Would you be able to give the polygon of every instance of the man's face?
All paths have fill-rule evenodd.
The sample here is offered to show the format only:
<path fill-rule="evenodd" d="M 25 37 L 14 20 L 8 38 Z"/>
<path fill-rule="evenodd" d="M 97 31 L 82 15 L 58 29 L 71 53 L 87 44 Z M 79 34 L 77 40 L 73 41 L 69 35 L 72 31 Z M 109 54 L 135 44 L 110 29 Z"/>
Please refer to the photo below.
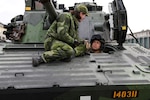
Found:
<path fill-rule="evenodd" d="M 80 11 L 80 15 L 81 19 L 79 20 L 80 22 L 85 19 L 86 15 L 87 14 L 85 14 L 81 12 Z"/>
<path fill-rule="evenodd" d="M 96 40 L 94 40 L 91 46 L 92 50 L 96 50 L 94 51 L 99 50 L 100 50 L 101 45 L 100 41 Z"/>

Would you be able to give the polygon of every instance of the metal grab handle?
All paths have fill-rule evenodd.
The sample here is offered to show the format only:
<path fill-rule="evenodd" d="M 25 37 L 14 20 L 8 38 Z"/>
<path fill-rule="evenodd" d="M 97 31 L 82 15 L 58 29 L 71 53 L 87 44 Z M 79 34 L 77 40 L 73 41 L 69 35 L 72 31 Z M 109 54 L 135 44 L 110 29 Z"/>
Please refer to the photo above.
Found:
<path fill-rule="evenodd" d="M 17 77 L 22 76 L 20 77 L 24 76 L 24 73 L 22 72 L 17 72 L 19 73 L 15 73 L 15 77 Z"/>

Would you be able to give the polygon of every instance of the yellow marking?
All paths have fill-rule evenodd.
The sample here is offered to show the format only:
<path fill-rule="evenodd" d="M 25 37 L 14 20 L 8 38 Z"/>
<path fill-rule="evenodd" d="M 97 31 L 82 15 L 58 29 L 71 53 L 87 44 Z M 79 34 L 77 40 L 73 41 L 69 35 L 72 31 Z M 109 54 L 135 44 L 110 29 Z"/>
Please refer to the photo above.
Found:
<path fill-rule="evenodd" d="M 25 7 L 26 12 L 27 11 L 30 11 L 31 9 L 31 7 Z"/>
<path fill-rule="evenodd" d="M 126 26 L 122 26 L 122 30 L 126 30 Z"/>
<path fill-rule="evenodd" d="M 120 98 L 121 94 L 121 91 L 116 92 L 118 91 L 114 91 L 113 99 L 114 98 Z"/>
<path fill-rule="evenodd" d="M 113 98 L 134 98 L 138 97 L 138 91 L 136 90 L 129 90 L 125 91 L 114 91 L 113 94 Z"/>

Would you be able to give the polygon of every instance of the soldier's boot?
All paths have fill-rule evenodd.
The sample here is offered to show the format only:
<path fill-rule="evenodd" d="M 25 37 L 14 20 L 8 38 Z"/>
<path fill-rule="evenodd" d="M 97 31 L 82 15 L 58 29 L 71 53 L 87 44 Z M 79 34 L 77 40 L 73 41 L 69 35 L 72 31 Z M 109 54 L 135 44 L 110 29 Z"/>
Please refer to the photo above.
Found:
<path fill-rule="evenodd" d="M 37 57 L 33 57 L 32 59 L 32 63 L 33 67 L 38 67 L 40 64 L 45 63 L 41 56 Z"/>

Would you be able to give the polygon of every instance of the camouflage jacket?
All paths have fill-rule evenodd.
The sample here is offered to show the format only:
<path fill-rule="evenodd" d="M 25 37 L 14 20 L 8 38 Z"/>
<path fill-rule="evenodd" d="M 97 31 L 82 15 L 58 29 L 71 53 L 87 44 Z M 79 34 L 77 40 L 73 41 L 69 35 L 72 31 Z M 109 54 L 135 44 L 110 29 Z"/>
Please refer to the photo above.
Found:
<path fill-rule="evenodd" d="M 68 44 L 72 44 L 71 45 L 73 44 L 75 39 L 79 40 L 78 33 L 77 34 L 78 26 L 78 20 L 74 17 L 76 16 L 74 16 L 69 13 L 64 13 L 60 15 L 59 15 L 57 19 L 56 19 L 48 30 L 47 33 L 47 35 L 57 40 L 63 41 L 64 42 Z"/>

